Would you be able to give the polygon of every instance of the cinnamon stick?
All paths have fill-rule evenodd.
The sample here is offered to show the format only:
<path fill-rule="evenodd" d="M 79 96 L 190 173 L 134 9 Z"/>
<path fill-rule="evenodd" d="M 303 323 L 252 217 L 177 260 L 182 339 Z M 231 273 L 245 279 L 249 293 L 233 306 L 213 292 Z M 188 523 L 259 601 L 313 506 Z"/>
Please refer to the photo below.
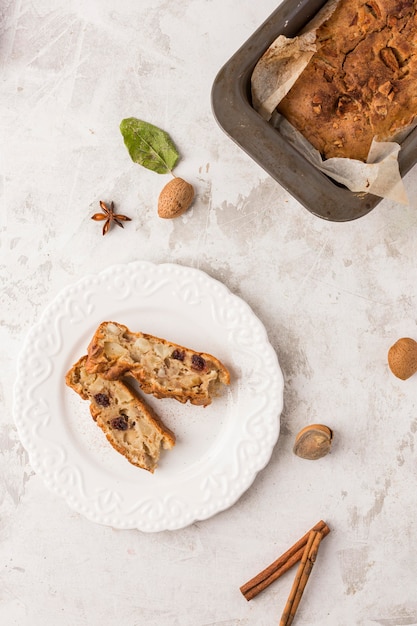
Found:
<path fill-rule="evenodd" d="M 280 626 L 291 626 L 308 580 L 315 562 L 320 543 L 323 537 L 323 533 L 319 531 L 310 531 L 308 541 L 305 547 L 301 561 L 289 596 L 280 621 Z"/>
<path fill-rule="evenodd" d="M 296 563 L 301 560 L 302 556 L 310 534 L 313 531 L 320 531 L 324 537 L 331 531 L 325 522 L 321 520 L 309 531 L 302 537 L 288 550 L 270 565 L 249 581 L 240 587 L 240 591 L 248 601 L 252 599 L 291 568 Z"/>

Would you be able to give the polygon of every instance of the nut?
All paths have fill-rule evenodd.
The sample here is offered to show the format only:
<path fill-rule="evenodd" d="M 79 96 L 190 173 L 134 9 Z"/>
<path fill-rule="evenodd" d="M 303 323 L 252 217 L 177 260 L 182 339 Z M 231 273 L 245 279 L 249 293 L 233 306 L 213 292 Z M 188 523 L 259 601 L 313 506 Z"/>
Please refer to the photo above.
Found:
<path fill-rule="evenodd" d="M 393 48 L 387 46 L 387 47 L 380 50 L 380 56 L 382 60 L 386 67 L 394 72 L 398 71 L 400 68 L 399 60 L 398 59 Z"/>
<path fill-rule="evenodd" d="M 373 0 L 368 0 L 368 1 L 365 5 L 366 9 L 372 14 L 375 19 L 380 18 L 381 18 L 382 15 L 381 10 L 378 4 Z"/>
<path fill-rule="evenodd" d="M 385 81 L 384 83 L 380 84 L 378 88 L 378 92 L 379 92 L 387 97 L 388 97 L 393 88 L 392 89 L 392 85 L 390 81 Z"/>
<path fill-rule="evenodd" d="M 392 373 L 397 377 L 403 380 L 410 378 L 413 374 L 417 372 L 417 342 L 410 338 L 400 338 L 396 343 L 392 345 L 388 352 L 388 363 Z"/>
<path fill-rule="evenodd" d="M 182 215 L 190 206 L 194 198 L 194 189 L 192 185 L 181 178 L 176 177 L 164 186 L 159 196 L 158 203 L 158 216 L 165 219 L 171 219 Z"/>
<path fill-rule="evenodd" d="M 333 437 L 333 432 L 329 427 L 319 424 L 313 424 L 303 428 L 296 436 L 293 452 L 299 457 L 310 460 L 316 460 L 323 457 L 329 453 Z"/>

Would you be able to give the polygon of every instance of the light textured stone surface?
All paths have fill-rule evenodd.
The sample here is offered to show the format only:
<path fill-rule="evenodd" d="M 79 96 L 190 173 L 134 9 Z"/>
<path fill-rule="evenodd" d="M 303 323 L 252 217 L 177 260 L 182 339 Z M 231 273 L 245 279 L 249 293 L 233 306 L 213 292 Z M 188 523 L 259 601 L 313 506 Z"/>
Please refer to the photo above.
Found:
<path fill-rule="evenodd" d="M 288 574 L 250 604 L 243 599 L 238 587 L 272 561 L 321 517 L 331 526 L 296 617 L 299 626 L 406 626 L 417 624 L 416 418 L 417 377 L 401 382 L 387 370 L 387 349 L 401 336 L 417 337 L 416 312 L 417 184 L 414 170 L 404 179 L 411 204 L 407 207 L 384 201 L 365 218 L 345 224 L 328 223 L 309 214 L 220 130 L 211 113 L 210 90 L 217 71 L 276 7 L 272 0 L 233 2 L 229 0 L 36 0 L 5 0 L 0 11 L 1 114 L 0 133 L 2 164 L 1 256 L 0 509 L 0 622 L 6 626 L 82 625 L 177 626 L 266 626 L 277 623 L 294 578 Z M 115 530 L 88 522 L 51 493 L 32 471 L 13 422 L 12 409 L 17 356 L 27 331 L 62 287 L 106 266 L 139 259 L 178 263 L 204 269 L 246 300 L 265 324 L 285 376 L 285 405 L 281 420 L 281 435 L 268 465 L 232 509 L 179 531 L 153 534 Z M 159 220 L 156 210 L 158 193 L 167 179 L 131 163 L 117 127 L 126 116 L 140 117 L 168 130 L 183 154 L 175 173 L 194 184 L 197 195 L 191 211 L 174 221 Z M 327 424 L 335 431 L 332 453 L 318 462 L 302 461 L 291 452 L 297 430 L 314 421 Z M 102 238 L 100 225 L 89 219 L 101 199 L 111 201 L 134 221 Z"/>

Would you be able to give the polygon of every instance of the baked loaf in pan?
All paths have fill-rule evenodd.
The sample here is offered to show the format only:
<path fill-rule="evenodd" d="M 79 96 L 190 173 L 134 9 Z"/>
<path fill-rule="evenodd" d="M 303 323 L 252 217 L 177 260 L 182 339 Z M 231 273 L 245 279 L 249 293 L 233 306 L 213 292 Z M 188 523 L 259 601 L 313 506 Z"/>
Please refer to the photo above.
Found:
<path fill-rule="evenodd" d="M 175 443 L 175 437 L 169 430 L 164 427 L 150 407 L 125 384 L 118 380 L 107 380 L 94 373 L 88 373 L 84 367 L 88 357 L 84 356 L 74 365 L 66 375 L 66 384 L 74 390 L 85 400 L 90 400 L 90 412 L 97 425 L 102 429 L 111 445 L 132 464 L 153 473 L 157 466 L 160 455 L 162 449 L 171 449 Z"/>
<path fill-rule="evenodd" d="M 174 398 L 182 403 L 189 402 L 196 405 L 208 405 L 220 391 L 222 386 L 230 384 L 230 375 L 225 366 L 212 355 L 195 351 L 151 335 L 138 332 L 132 332 L 124 325 L 113 322 L 102 322 L 98 328 L 88 347 L 88 359 L 86 365 L 87 370 L 92 373 L 97 373 L 109 380 L 114 380 L 124 375 L 131 375 L 136 379 L 144 392 L 159 398 Z"/>
<path fill-rule="evenodd" d="M 317 49 L 306 68 L 277 108 L 292 125 L 297 128 L 324 157 L 345 157 L 366 161 L 373 138 L 379 141 L 395 140 L 397 134 L 411 125 L 417 114 L 417 0 L 341 0 L 333 13 L 317 30 Z"/>

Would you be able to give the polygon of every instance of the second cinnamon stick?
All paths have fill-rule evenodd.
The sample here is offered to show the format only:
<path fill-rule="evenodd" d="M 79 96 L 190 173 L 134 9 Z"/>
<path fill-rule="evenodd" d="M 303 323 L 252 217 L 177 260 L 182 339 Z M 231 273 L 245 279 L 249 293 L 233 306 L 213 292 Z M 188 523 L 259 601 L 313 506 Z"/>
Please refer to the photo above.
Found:
<path fill-rule="evenodd" d="M 316 559 L 319 546 L 324 534 L 319 531 L 311 531 L 301 559 L 293 585 L 280 621 L 280 626 L 290 626 L 293 622 L 296 612 Z"/>

